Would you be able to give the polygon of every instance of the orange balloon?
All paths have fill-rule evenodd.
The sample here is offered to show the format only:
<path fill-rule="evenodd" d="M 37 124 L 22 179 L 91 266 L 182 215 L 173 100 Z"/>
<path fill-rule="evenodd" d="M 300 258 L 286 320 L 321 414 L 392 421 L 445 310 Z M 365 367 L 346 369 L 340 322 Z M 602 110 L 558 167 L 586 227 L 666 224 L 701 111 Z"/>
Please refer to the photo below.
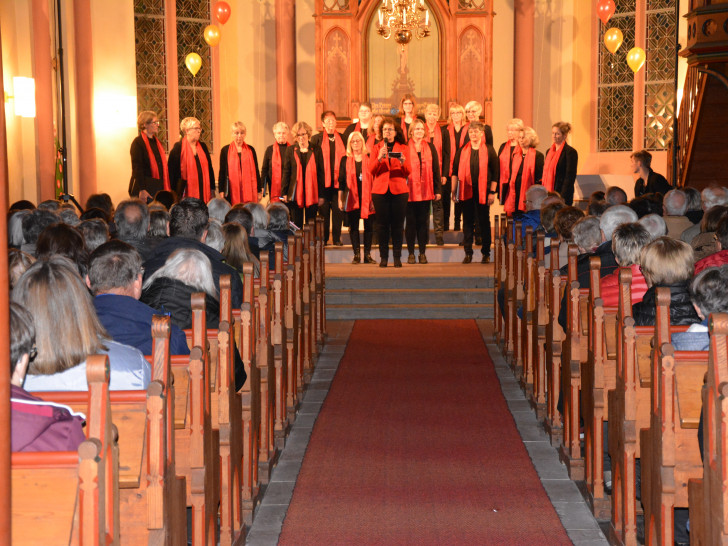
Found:
<path fill-rule="evenodd" d="M 597 11 L 598 15 L 602 22 L 605 26 L 609 20 L 615 12 L 616 8 L 615 4 L 613 0 L 598 0 L 597 5 Z"/>
<path fill-rule="evenodd" d="M 639 71 L 642 67 L 644 63 L 646 58 L 645 52 L 642 48 L 636 47 L 631 49 L 628 53 L 627 58 L 627 62 L 630 67 L 635 73 Z"/>
<path fill-rule="evenodd" d="M 218 45 L 220 41 L 221 37 L 219 28 L 215 25 L 208 25 L 204 30 L 204 38 L 208 45 L 214 47 Z"/>
<path fill-rule="evenodd" d="M 187 55 L 185 59 L 185 64 L 187 68 L 194 77 L 200 69 L 202 64 L 202 60 L 199 54 L 192 52 Z"/>
<path fill-rule="evenodd" d="M 220 1 L 215 4 L 214 9 L 215 14 L 217 19 L 220 23 L 224 25 L 229 19 L 231 14 L 231 9 L 228 3 L 224 1 Z"/>
<path fill-rule="evenodd" d="M 614 27 L 609 29 L 605 32 L 603 40 L 605 45 L 609 51 L 613 54 L 619 49 L 623 42 L 623 36 L 622 31 Z"/>

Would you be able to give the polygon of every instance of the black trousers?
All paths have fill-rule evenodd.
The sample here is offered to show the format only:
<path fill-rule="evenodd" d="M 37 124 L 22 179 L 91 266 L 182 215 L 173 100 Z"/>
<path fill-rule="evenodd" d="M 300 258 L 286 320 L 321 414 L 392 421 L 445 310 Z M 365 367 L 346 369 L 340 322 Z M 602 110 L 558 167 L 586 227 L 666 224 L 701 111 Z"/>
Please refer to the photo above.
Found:
<path fill-rule="evenodd" d="M 341 241 L 341 232 L 344 213 L 339 209 L 338 196 L 339 192 L 337 188 L 326 188 L 321 196 L 324 200 L 324 204 L 320 208 L 320 213 L 324 220 L 324 242 L 328 242 L 330 233 L 333 235 L 333 242 L 337 243 Z"/>
<path fill-rule="evenodd" d="M 386 194 L 372 194 L 372 198 L 376 214 L 375 226 L 378 236 L 380 251 L 380 255 L 382 259 L 388 259 L 390 234 L 392 241 L 392 251 L 393 257 L 397 258 L 401 257 L 401 253 L 403 240 L 403 231 L 408 199 L 408 193 L 394 195 L 388 190 Z"/>
<path fill-rule="evenodd" d="M 359 223 L 361 218 L 360 215 L 360 209 L 356 209 L 346 213 L 348 218 L 350 239 L 354 255 L 360 255 L 360 242 Z M 373 229 L 375 221 L 375 215 L 370 215 L 368 218 L 364 219 L 364 248 L 365 254 L 369 254 L 371 250 L 373 235 Z"/>
<path fill-rule="evenodd" d="M 491 237 L 491 230 L 489 209 L 489 205 L 482 205 L 477 202 L 477 197 L 462 201 L 463 226 L 464 243 L 465 253 L 472 256 L 473 252 L 473 247 L 474 231 L 476 215 L 480 226 L 482 241 L 482 253 L 485 257 L 490 255 Z"/>
<path fill-rule="evenodd" d="M 447 183 L 442 185 L 442 200 L 441 198 L 442 206 L 443 230 L 447 232 L 450 228 L 449 226 L 451 207 L 451 201 L 452 185 L 451 178 L 447 176 Z"/>
<path fill-rule="evenodd" d="M 429 213 L 431 200 L 425 201 L 415 201 L 407 203 L 405 235 L 409 254 L 414 254 L 415 248 L 415 237 L 417 240 L 420 255 L 425 254 L 429 233 Z"/>
<path fill-rule="evenodd" d="M 318 205 L 314 205 L 307 207 L 300 207 L 294 202 L 288 202 L 287 205 L 288 206 L 291 220 L 294 224 L 300 228 L 304 228 L 304 215 L 305 217 L 305 222 L 316 218 L 318 209 Z"/>

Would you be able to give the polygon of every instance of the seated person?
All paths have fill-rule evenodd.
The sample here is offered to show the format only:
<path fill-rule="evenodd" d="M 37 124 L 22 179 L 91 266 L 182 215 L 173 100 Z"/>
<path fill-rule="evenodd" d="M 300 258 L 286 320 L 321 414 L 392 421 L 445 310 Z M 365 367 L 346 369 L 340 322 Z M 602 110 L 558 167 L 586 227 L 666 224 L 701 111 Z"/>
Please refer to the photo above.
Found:
<path fill-rule="evenodd" d="M 560 243 L 559 248 L 559 268 L 566 266 L 568 261 L 568 244 L 573 243 L 573 228 L 578 221 L 584 217 L 584 213 L 576 207 L 568 206 L 557 212 L 554 221 L 554 228 L 557 234 Z"/>
<path fill-rule="evenodd" d="M 728 211 L 728 207 L 721 205 L 717 205 L 705 212 L 700 223 L 700 232 L 690 243 L 694 250 L 696 262 L 698 262 L 704 258 L 719 251 L 717 243 L 716 232 L 718 224 L 723 217 L 727 215 Z"/>
<path fill-rule="evenodd" d="M 267 213 L 269 220 L 267 229 L 261 230 L 255 229 L 260 250 L 269 250 L 269 262 L 272 270 L 275 266 L 275 242 L 283 242 L 283 260 L 287 263 L 288 255 L 288 236 L 294 234 L 289 225 L 289 210 L 285 205 L 279 202 L 272 202 L 267 209 Z"/>
<path fill-rule="evenodd" d="M 640 218 L 638 222 L 644 227 L 645 227 L 650 235 L 650 242 L 655 239 L 667 235 L 667 226 L 662 216 L 652 213 L 650 213 Z"/>
<path fill-rule="evenodd" d="M 665 221 L 668 229 L 667 236 L 677 239 L 680 239 L 681 234 L 687 229 L 692 227 L 693 223 L 685 216 L 688 204 L 687 195 L 681 190 L 675 189 L 667 192 L 664 197 L 663 202 L 663 218 Z"/>
<path fill-rule="evenodd" d="M 542 204 L 540 216 L 541 216 L 541 222 L 537 229 L 534 230 L 533 247 L 534 253 L 536 249 L 536 233 L 541 232 L 545 233 L 545 238 L 544 242 L 545 246 L 545 254 L 550 254 L 550 243 L 551 239 L 556 239 L 558 235 L 555 230 L 554 224 L 556 213 L 567 206 L 563 202 L 559 201 L 557 202 L 551 202 L 547 204 Z M 546 199 L 552 199 L 551 197 Z"/>
<path fill-rule="evenodd" d="M 612 186 L 607 189 L 605 194 L 604 199 L 609 206 L 618 205 L 626 205 L 628 201 L 627 195 L 625 191 L 621 188 L 617 186 Z"/>
<path fill-rule="evenodd" d="M 99 320 L 115 341 L 135 347 L 146 355 L 152 355 L 152 337 L 151 328 L 153 315 L 162 313 L 139 301 L 142 291 L 142 260 L 138 251 L 130 244 L 117 240 L 113 240 L 102 245 L 91 254 L 86 282 L 95 297 L 93 301 Z M 184 332 L 177 326 L 172 323 L 170 337 L 170 354 L 189 355 L 189 350 Z"/>
<path fill-rule="evenodd" d="M 708 268 L 693 278 L 690 284 L 689 290 L 692 303 L 701 321 L 690 325 L 687 331 L 672 334 L 671 341 L 675 350 L 684 351 L 709 351 L 708 319 L 711 313 L 728 313 L 728 265 L 717 268 Z"/>
<path fill-rule="evenodd" d="M 728 263 L 728 217 L 723 217 L 719 222 L 715 234 L 717 251 L 700 260 L 695 263 L 695 268 L 694 273 L 697 274 L 710 267 L 718 267 Z"/>
<path fill-rule="evenodd" d="M 629 223 L 620 225 L 614 232 L 612 238 L 612 247 L 614 252 L 615 260 L 620 267 L 630 267 L 632 273 L 631 292 L 631 298 L 632 304 L 641 301 L 647 289 L 647 285 L 639 265 L 640 255 L 643 248 L 651 242 L 650 232 L 639 223 Z M 617 306 L 619 301 L 619 269 L 615 269 L 612 273 L 601 280 L 600 291 L 604 306 Z"/>
<path fill-rule="evenodd" d="M 640 258 L 640 265 L 648 287 L 641 302 L 633 304 L 632 309 L 633 317 L 637 326 L 647 326 L 654 325 L 656 316 L 656 287 L 669 287 L 671 292 L 670 313 L 671 325 L 689 325 L 700 321 L 691 301 L 688 289 L 689 282 L 693 275 L 693 252 L 691 247 L 686 243 L 667 237 L 660 237 L 643 248 Z"/>
<path fill-rule="evenodd" d="M 222 253 L 225 258 L 225 262 L 233 267 L 242 275 L 244 263 L 253 263 L 254 278 L 259 278 L 260 274 L 260 263 L 253 253 L 249 246 L 247 232 L 239 223 L 231 222 L 223 225 L 222 229 L 225 240 Z"/>
<path fill-rule="evenodd" d="M 82 391 L 88 389 L 86 374 L 86 359 L 89 355 L 106 354 L 110 359 L 110 390 L 129 390 L 146 389 L 151 378 L 151 368 L 141 352 L 134 348 L 111 340 L 95 313 L 91 297 L 74 264 L 64 257 L 53 257 L 34 263 L 19 280 L 12 292 L 12 300 L 22 305 L 31 312 L 35 326 L 38 352 L 34 361 L 30 364 L 24 387 L 30 391 Z"/>
<path fill-rule="evenodd" d="M 36 354 L 35 345 L 35 330 L 31 314 L 16 302 L 10 302 L 10 348 L 11 386 L 10 393 L 11 415 L 11 452 L 61 451 L 76 451 L 81 442 L 86 439 L 83 429 L 83 417 L 75 413 L 69 408 L 58 404 L 45 402 L 25 391 L 22 387 L 29 364 Z"/>
<path fill-rule="evenodd" d="M 521 228 L 522 236 L 525 237 L 526 227 L 531 226 L 535 232 L 541 223 L 541 206 L 543 202 L 548 197 L 548 190 L 544 187 L 540 185 L 532 185 L 526 192 L 526 212 L 516 211 L 513 215 L 513 229 L 515 230 L 516 222 L 521 222 Z"/>
<path fill-rule="evenodd" d="M 220 313 L 219 301 L 210 262 L 206 255 L 196 249 L 185 248 L 172 252 L 163 266 L 156 271 L 144 282 L 141 301 L 154 308 L 170 314 L 172 323 L 182 329 L 192 328 L 192 318 L 191 295 L 201 292 L 205 294 L 207 328 L 214 329 L 219 327 Z M 236 391 L 243 386 L 247 377 L 243 363 L 236 348 L 234 352 L 235 362 Z M 233 269 L 233 275 L 240 281 L 238 273 Z"/>

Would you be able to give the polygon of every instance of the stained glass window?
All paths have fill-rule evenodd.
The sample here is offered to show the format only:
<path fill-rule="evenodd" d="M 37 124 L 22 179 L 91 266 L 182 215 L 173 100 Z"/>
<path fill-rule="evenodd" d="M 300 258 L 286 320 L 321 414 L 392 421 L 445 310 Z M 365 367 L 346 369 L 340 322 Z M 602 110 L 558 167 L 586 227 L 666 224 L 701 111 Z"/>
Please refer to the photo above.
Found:
<path fill-rule="evenodd" d="M 160 121 L 159 132 L 159 138 L 164 144 L 168 144 L 167 131 L 167 90 L 165 40 L 165 21 L 164 0 L 135 0 L 134 4 L 135 12 L 135 38 L 138 111 L 150 110 L 156 112 Z"/>
<path fill-rule="evenodd" d="M 615 0 L 616 9 L 607 26 L 600 24 L 599 46 L 598 121 L 598 151 L 626 151 L 632 149 L 634 100 L 634 76 L 626 61 L 627 52 L 635 45 L 635 8 L 636 0 Z M 613 55 L 603 44 L 604 31 L 613 27 L 620 29 L 623 34 L 623 42 L 619 50 Z"/>
<path fill-rule="evenodd" d="M 663 150 L 667 148 L 672 139 L 674 114 L 675 80 L 675 39 L 676 23 L 675 0 L 647 0 L 647 6 L 645 82 L 645 131 L 644 148 L 654 150 Z"/>
<path fill-rule="evenodd" d="M 206 143 L 212 154 L 214 148 L 212 118 L 212 77 L 210 48 L 204 40 L 203 32 L 210 20 L 210 2 L 206 0 L 176 0 L 177 20 L 177 44 L 179 108 L 180 119 L 187 117 L 195 117 L 200 120 L 202 131 L 201 140 Z M 198 53 L 202 59 L 202 65 L 195 77 L 185 67 L 185 57 L 192 52 Z"/>

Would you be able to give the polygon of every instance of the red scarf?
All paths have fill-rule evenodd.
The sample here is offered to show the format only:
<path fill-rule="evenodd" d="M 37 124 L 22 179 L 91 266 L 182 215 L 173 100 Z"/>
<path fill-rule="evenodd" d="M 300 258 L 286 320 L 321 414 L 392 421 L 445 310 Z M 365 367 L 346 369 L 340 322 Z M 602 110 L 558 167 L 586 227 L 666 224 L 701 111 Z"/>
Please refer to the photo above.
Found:
<path fill-rule="evenodd" d="M 527 190 L 535 183 L 535 176 L 536 149 L 530 147 L 525 157 L 525 161 L 522 173 L 519 199 L 516 205 L 515 185 L 515 181 L 522 162 L 524 161 L 522 152 L 515 156 L 509 184 L 509 191 L 508 196 L 504 205 L 505 212 L 510 215 L 514 213 L 516 209 L 522 211 L 526 210 L 525 202 Z"/>
<path fill-rule="evenodd" d="M 376 134 L 373 129 L 372 130 L 371 134 L 369 134 L 367 138 L 366 145 L 368 151 L 371 155 L 373 149 L 377 145 Z"/>
<path fill-rule="evenodd" d="M 349 192 L 347 200 L 345 204 L 345 211 L 348 212 L 353 210 L 360 209 L 360 217 L 366 220 L 369 216 L 371 211 L 371 184 L 372 178 L 371 173 L 367 165 L 367 157 L 363 155 L 361 164 L 362 176 L 362 195 L 358 196 L 358 182 L 356 174 L 356 162 L 354 157 L 350 156 L 346 162 L 346 179 Z"/>
<path fill-rule="evenodd" d="M 297 166 L 297 172 L 296 193 L 295 197 L 297 205 L 302 208 L 318 204 L 318 184 L 315 153 L 309 148 L 312 152 L 306 167 L 306 173 L 304 178 L 299 154 L 294 151 L 294 155 Z"/>
<path fill-rule="evenodd" d="M 404 135 L 404 142 L 407 143 L 409 139 L 408 132 L 408 128 L 406 122 L 405 115 L 402 115 L 400 123 L 401 123 L 401 128 Z M 414 118 L 413 116 L 413 120 L 414 122 Z"/>
<path fill-rule="evenodd" d="M 149 139 L 145 132 L 141 132 L 141 135 L 145 144 L 149 159 L 151 168 L 151 174 L 153 179 L 161 179 L 157 162 L 150 144 Z M 168 191 L 171 189 L 169 178 L 167 161 L 165 161 L 166 155 L 164 149 L 159 140 L 155 138 L 157 146 L 163 166 L 163 177 L 164 189 Z"/>
<path fill-rule="evenodd" d="M 456 143 L 455 138 L 455 132 L 453 124 L 448 124 L 448 129 L 450 144 L 450 159 L 449 172 L 452 173 L 452 170 L 456 153 L 464 144 L 466 136 L 468 135 L 468 124 L 463 125 L 461 128 L 459 143 Z"/>
<path fill-rule="evenodd" d="M 502 187 L 509 182 L 511 175 L 511 168 L 514 157 L 522 155 L 519 144 L 515 141 L 513 150 L 511 153 L 511 141 L 509 140 L 504 145 L 499 157 L 500 167 L 500 176 L 499 191 L 502 197 Z"/>
<path fill-rule="evenodd" d="M 553 191 L 554 189 L 555 175 L 556 169 L 559 159 L 564 147 L 565 142 L 562 142 L 558 149 L 554 143 L 546 154 L 542 182 L 543 186 L 549 191 Z"/>
<path fill-rule="evenodd" d="M 410 174 L 408 182 L 409 190 L 409 197 L 408 201 L 425 201 L 434 199 L 433 171 L 433 159 L 429 143 L 424 140 L 421 141 L 421 162 L 416 150 L 414 140 L 410 140 L 409 144 L 409 148 Z"/>
<path fill-rule="evenodd" d="M 197 166 L 191 145 L 186 138 L 182 138 L 181 147 L 181 178 L 187 182 L 186 196 L 202 199 L 207 203 L 210 199 L 210 191 L 209 168 L 207 157 L 199 141 L 196 144 L 197 156 L 199 159 L 203 176 L 203 196 L 199 196 L 199 186 Z"/>
<path fill-rule="evenodd" d="M 279 145 L 276 141 L 273 145 L 272 155 L 271 176 L 270 201 L 280 201 L 282 176 L 282 159 Z"/>
<path fill-rule="evenodd" d="M 459 198 L 461 201 L 473 198 L 473 182 L 471 176 L 471 169 L 470 165 L 472 149 L 471 142 L 469 142 L 461 149 L 460 161 L 458 167 L 458 179 L 460 180 L 459 193 Z M 488 151 L 482 138 L 480 149 L 478 150 L 479 162 L 478 187 L 478 201 L 480 205 L 487 204 L 488 186 Z"/>
<path fill-rule="evenodd" d="M 331 169 L 329 164 L 330 160 L 330 144 L 328 134 L 324 131 L 322 134 L 322 151 L 324 160 L 325 172 L 325 187 L 328 188 L 332 187 L 336 188 L 340 187 L 338 181 L 341 158 L 346 155 L 346 150 L 341 137 L 336 131 L 334 132 L 335 150 L 334 181 L 331 180 Z"/>
<path fill-rule="evenodd" d="M 442 135 L 440 127 L 437 123 L 433 132 L 433 137 L 426 136 L 426 141 L 430 142 L 434 145 L 437 152 L 440 161 L 442 157 Z M 430 131 L 429 126 L 427 126 L 427 134 Z"/>
<path fill-rule="evenodd" d="M 257 202 L 257 175 L 252 150 L 244 141 L 242 145 L 242 152 L 239 156 L 234 142 L 228 146 L 227 160 L 229 189 L 231 204 Z"/>

